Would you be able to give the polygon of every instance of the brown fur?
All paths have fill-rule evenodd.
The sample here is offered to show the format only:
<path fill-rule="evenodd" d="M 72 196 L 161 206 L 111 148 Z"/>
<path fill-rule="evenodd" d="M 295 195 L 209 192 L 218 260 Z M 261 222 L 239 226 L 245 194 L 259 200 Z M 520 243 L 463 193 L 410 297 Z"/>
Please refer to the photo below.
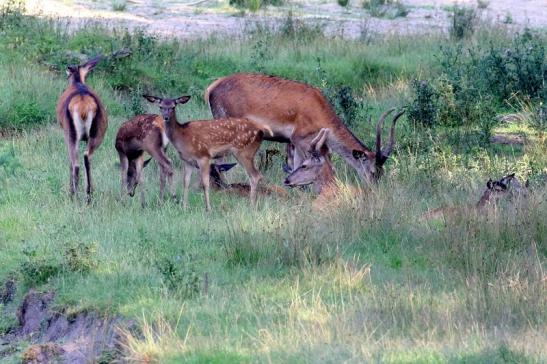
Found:
<path fill-rule="evenodd" d="M 205 120 L 191 121 L 180 125 L 177 120 L 175 108 L 176 104 L 186 103 L 190 97 L 186 96 L 176 99 L 163 99 L 153 96 L 145 96 L 148 100 L 159 104 L 162 115 L 166 121 L 166 131 L 169 139 L 184 162 L 184 184 L 183 205 L 187 205 L 188 192 L 192 169 L 197 165 L 200 171 L 201 179 L 205 194 L 205 202 L 207 210 L 210 210 L 209 192 L 210 170 L 210 164 L 212 159 L 232 154 L 245 169 L 250 179 L 251 188 L 250 193 L 251 202 L 255 201 L 257 184 L 262 177 L 254 164 L 254 157 L 261 144 L 265 134 L 272 134 L 267 126 L 261 126 L 249 120 L 232 118 L 221 119 L 213 123 Z"/>
<path fill-rule="evenodd" d="M 380 169 L 385 159 L 376 158 L 376 153 L 367 147 L 342 123 L 325 97 L 318 89 L 306 84 L 273 76 L 241 73 L 225 77 L 215 81 L 207 89 L 204 96 L 209 105 L 215 119 L 230 117 L 239 118 L 246 118 L 271 128 L 274 135 L 264 137 L 268 140 L 293 143 L 296 148 L 294 168 L 297 168 L 308 153 L 310 140 L 323 128 L 329 128 L 332 133 L 326 146 L 338 153 L 364 177 L 368 180 L 377 179 L 381 173 Z"/>
<path fill-rule="evenodd" d="M 165 151 L 168 141 L 166 137 L 165 123 L 161 116 L 152 114 L 139 115 L 124 123 L 119 129 L 116 137 L 115 146 L 120 158 L 122 181 L 122 189 L 127 188 L 129 194 L 133 196 L 136 185 L 142 181 L 142 170 L 145 165 L 144 158 L 144 152 L 150 154 L 157 163 L 160 168 L 160 199 L 164 197 L 164 188 L 166 180 L 171 189 L 171 194 L 174 195 L 172 184 L 173 169 L 171 160 L 167 156 Z"/>
<path fill-rule="evenodd" d="M 64 131 L 64 138 L 67 146 L 70 162 L 70 192 L 72 196 L 78 191 L 79 177 L 79 168 L 78 147 L 79 143 L 82 139 L 87 142 L 87 149 L 84 155 L 84 162 L 87 185 L 86 190 L 89 202 L 92 193 L 91 160 L 92 155 L 102 142 L 108 125 L 106 110 L 95 92 L 85 84 L 85 79 L 89 71 L 95 66 L 100 58 L 96 58 L 80 66 L 70 66 L 67 70 L 69 77 L 69 84 L 58 100 L 56 111 L 57 118 Z M 82 121 L 79 124 L 78 118 Z"/>

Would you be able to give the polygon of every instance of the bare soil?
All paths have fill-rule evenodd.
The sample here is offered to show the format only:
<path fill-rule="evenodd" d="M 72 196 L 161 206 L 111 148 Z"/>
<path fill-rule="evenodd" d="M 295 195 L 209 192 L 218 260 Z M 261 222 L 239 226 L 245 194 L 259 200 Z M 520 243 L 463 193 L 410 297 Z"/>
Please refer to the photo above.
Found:
<path fill-rule="evenodd" d="M 419 34 L 446 31 L 450 23 L 450 7 L 456 4 L 477 7 L 477 0 L 401 0 L 409 12 L 406 16 L 393 19 L 373 18 L 362 6 L 362 1 L 353 0 L 347 8 L 340 7 L 335 1 L 313 0 L 300 1 L 290 0 L 280 7 L 268 7 L 255 13 L 239 10 L 229 6 L 227 0 L 210 0 L 187 2 L 176 0 L 165 1 L 151 0 L 129 0 L 124 11 L 114 11 L 111 0 L 27 0 L 27 8 L 30 13 L 50 17 L 67 18 L 85 23 L 89 21 L 98 21 L 113 25 L 126 27 L 131 29 L 138 28 L 161 35 L 185 38 L 205 37 L 213 34 L 237 36 L 257 22 L 277 25 L 290 12 L 295 16 L 311 24 L 321 24 L 326 34 L 352 39 L 359 38 L 363 33 L 372 34 Z M 492 25 L 502 24 L 515 28 L 529 27 L 536 28 L 547 28 L 547 0 L 489 0 L 487 8 L 478 10 L 482 18 L 490 20 Z"/>
<path fill-rule="evenodd" d="M 127 328 L 127 322 L 119 318 L 104 318 L 93 312 L 84 312 L 68 315 L 63 312 L 55 311 L 52 307 L 55 297 L 53 292 L 41 293 L 31 289 L 25 297 L 17 312 L 19 325 L 11 330 L 8 334 L 0 337 L 0 358 L 5 355 L 10 355 L 17 350 L 18 345 L 22 342 L 29 342 L 33 344 L 22 355 L 23 363 L 31 363 L 38 364 L 55 362 L 59 363 L 82 364 L 92 362 L 108 354 L 110 359 L 118 352 L 120 340 L 118 328 L 123 327 Z"/>

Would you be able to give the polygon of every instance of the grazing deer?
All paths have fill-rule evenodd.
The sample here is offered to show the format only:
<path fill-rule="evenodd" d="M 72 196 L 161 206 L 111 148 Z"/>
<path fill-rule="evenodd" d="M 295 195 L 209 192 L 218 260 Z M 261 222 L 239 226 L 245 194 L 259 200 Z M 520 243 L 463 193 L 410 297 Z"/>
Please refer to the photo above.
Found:
<path fill-rule="evenodd" d="M 73 65 L 67 68 L 69 84 L 58 101 L 56 109 L 57 118 L 64 131 L 64 136 L 68 151 L 70 162 L 70 193 L 72 197 L 78 190 L 79 180 L 79 162 L 78 153 L 79 141 L 87 141 L 87 149 L 84 154 L 84 163 L 86 174 L 87 186 L 86 190 L 88 202 L 91 200 L 92 188 L 91 167 L 90 163 L 92 155 L 102 142 L 108 125 L 106 112 L 99 98 L 93 90 L 85 84 L 86 75 L 96 66 L 101 57 L 99 56 L 79 66 Z"/>
<path fill-rule="evenodd" d="M 331 129 L 326 144 L 329 149 L 341 155 L 359 174 L 366 181 L 376 181 L 382 174 L 384 164 L 393 150 L 395 123 L 404 111 L 399 112 L 393 120 L 390 142 L 385 149 L 381 149 L 381 126 L 383 120 L 392 110 L 384 114 L 377 125 L 376 136 L 376 151 L 370 150 L 344 125 L 320 90 L 306 84 L 273 76 L 241 73 L 218 79 L 209 86 L 205 92 L 204 97 L 215 119 L 230 117 L 250 119 L 273 130 L 273 136 L 266 136 L 264 139 L 294 144 L 295 148 L 293 169 L 298 168 L 307 155 L 311 141 L 316 133 L 323 128 Z"/>
<path fill-rule="evenodd" d="M 158 164 L 160 169 L 160 198 L 164 199 L 164 189 L 166 181 L 170 188 L 171 194 L 174 196 L 172 181 L 173 171 L 171 160 L 166 155 L 165 150 L 169 141 L 167 135 L 164 121 L 161 116 L 152 114 L 139 115 L 124 123 L 119 129 L 116 137 L 115 146 L 120 158 L 122 182 L 122 192 L 125 187 L 130 196 L 133 196 L 137 185 L 142 182 L 142 174 L 143 168 L 147 165 L 150 160 L 144 161 L 144 152 L 149 153 Z M 144 192 L 142 192 L 142 199 L 144 204 Z"/>
<path fill-rule="evenodd" d="M 480 210 L 492 204 L 496 204 L 499 199 L 509 197 L 515 195 L 525 195 L 528 186 L 528 182 L 523 186 L 519 179 L 512 173 L 496 181 L 489 179 L 486 185 L 486 189 L 476 205 L 467 205 L 448 207 L 442 207 L 431 210 L 422 215 L 422 219 L 428 220 L 433 219 L 444 218 L 473 209 Z"/>
<path fill-rule="evenodd" d="M 183 124 L 179 124 L 176 117 L 175 105 L 187 103 L 191 96 L 184 96 L 174 99 L 143 95 L 148 101 L 158 104 L 162 115 L 166 123 L 166 130 L 168 138 L 177 151 L 184 165 L 183 180 L 184 184 L 183 201 L 183 206 L 187 206 L 189 184 L 194 165 L 198 166 L 201 176 L 201 181 L 204 189 L 206 210 L 210 210 L 209 192 L 210 172 L 210 166 L 211 160 L 231 153 L 244 168 L 250 180 L 250 199 L 254 204 L 256 197 L 256 191 L 258 183 L 262 177 L 254 164 L 254 157 L 266 133 L 272 134 L 268 127 L 259 125 L 250 120 L 229 118 L 219 120 L 215 122 L 205 121 L 190 121 Z"/>
<path fill-rule="evenodd" d="M 245 197 L 250 195 L 250 185 L 242 183 L 226 183 L 222 174 L 234 167 L 237 163 L 230 163 L 226 164 L 211 164 L 210 174 L 211 182 L 211 186 L 215 189 L 222 191 L 230 192 Z M 257 195 L 275 195 L 281 197 L 287 197 L 288 195 L 286 190 L 279 186 L 270 184 L 268 185 L 257 185 Z"/>

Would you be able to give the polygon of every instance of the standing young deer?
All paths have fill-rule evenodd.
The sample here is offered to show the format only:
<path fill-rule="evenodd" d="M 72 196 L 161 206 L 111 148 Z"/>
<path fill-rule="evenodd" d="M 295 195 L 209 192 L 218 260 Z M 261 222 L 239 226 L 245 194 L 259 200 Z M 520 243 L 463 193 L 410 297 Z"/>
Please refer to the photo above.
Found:
<path fill-rule="evenodd" d="M 215 119 L 230 117 L 245 118 L 269 127 L 273 132 L 273 136 L 266 136 L 264 139 L 294 144 L 295 148 L 293 169 L 298 168 L 307 155 L 312 138 L 323 128 L 331 129 L 326 144 L 329 149 L 341 155 L 359 174 L 366 181 L 376 181 L 382 174 L 384 164 L 392 152 L 394 143 L 394 124 L 403 112 L 399 112 L 394 118 L 390 141 L 385 149 L 381 149 L 381 122 L 392 110 L 383 115 L 377 126 L 376 135 L 376 151 L 370 150 L 344 125 L 320 90 L 306 84 L 273 76 L 240 73 L 218 79 L 207 88 L 204 96 Z"/>
<path fill-rule="evenodd" d="M 254 204 L 256 197 L 256 191 L 258 183 L 262 177 L 254 164 L 254 157 L 261 144 L 264 134 L 272 132 L 266 127 L 258 125 L 249 120 L 228 118 L 219 120 L 215 122 L 205 121 L 190 121 L 183 124 L 179 124 L 176 117 L 176 105 L 187 103 L 191 96 L 183 96 L 175 99 L 163 98 L 153 96 L 143 95 L 148 101 L 158 104 L 162 115 L 166 123 L 167 136 L 177 151 L 184 165 L 183 180 L 184 184 L 183 205 L 187 207 L 188 192 L 192 171 L 196 164 L 199 169 L 204 190 L 206 210 L 210 210 L 209 192 L 210 170 L 211 160 L 231 153 L 245 169 L 250 180 L 250 199 Z"/>
<path fill-rule="evenodd" d="M 67 71 L 69 84 L 57 103 L 56 112 L 57 118 L 64 131 L 64 136 L 68 151 L 70 162 L 70 193 L 72 197 L 78 190 L 79 180 L 79 160 L 78 153 L 79 141 L 87 141 L 87 149 L 84 154 L 84 163 L 86 174 L 87 188 L 86 188 L 88 203 L 91 199 L 92 189 L 91 167 L 90 163 L 92 155 L 102 142 L 108 125 L 106 112 L 99 98 L 93 90 L 85 84 L 86 75 L 96 66 L 101 57 L 97 57 L 82 65 L 76 66 L 68 66 Z"/>
<path fill-rule="evenodd" d="M 166 181 L 170 188 L 171 195 L 174 195 L 172 182 L 173 170 L 171 161 L 166 155 L 165 150 L 169 141 L 167 135 L 164 121 L 162 117 L 158 115 L 149 114 L 145 115 L 139 115 L 124 123 L 119 129 L 116 137 L 115 146 L 120 158 L 122 181 L 122 190 L 126 188 L 130 196 L 133 196 L 137 185 L 142 182 L 142 170 L 147 165 L 150 160 L 144 161 L 144 152 L 149 153 L 158 164 L 160 169 L 160 198 L 164 199 L 164 189 Z M 144 204 L 144 191 L 142 191 L 142 199 Z"/>

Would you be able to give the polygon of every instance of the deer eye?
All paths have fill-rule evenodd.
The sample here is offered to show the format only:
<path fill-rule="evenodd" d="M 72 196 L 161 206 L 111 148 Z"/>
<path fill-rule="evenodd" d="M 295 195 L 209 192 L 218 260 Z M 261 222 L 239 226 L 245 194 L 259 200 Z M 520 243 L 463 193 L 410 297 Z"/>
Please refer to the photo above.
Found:
<path fill-rule="evenodd" d="M 303 169 L 306 169 L 307 167 L 308 166 L 304 164 L 300 167 Z"/>

